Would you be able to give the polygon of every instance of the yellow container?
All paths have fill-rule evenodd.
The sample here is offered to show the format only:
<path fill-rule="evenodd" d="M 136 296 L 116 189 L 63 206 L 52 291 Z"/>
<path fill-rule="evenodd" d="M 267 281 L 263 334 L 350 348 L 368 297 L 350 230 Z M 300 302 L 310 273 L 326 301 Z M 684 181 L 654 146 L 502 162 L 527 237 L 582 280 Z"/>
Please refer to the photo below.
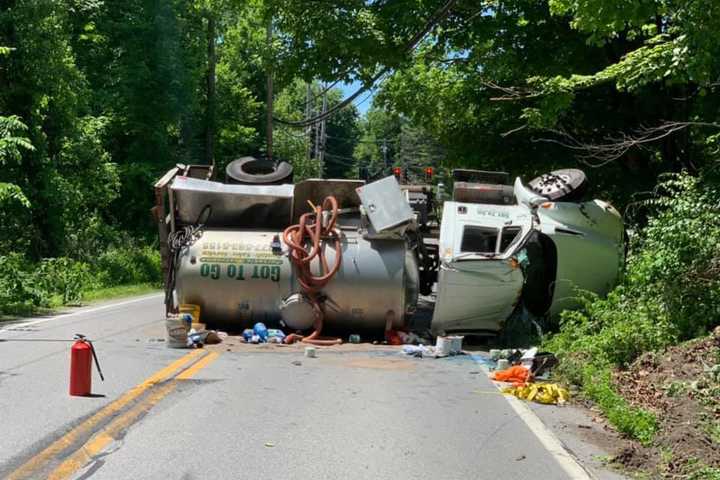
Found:
<path fill-rule="evenodd" d="M 187 313 L 191 315 L 193 319 L 191 323 L 200 323 L 200 318 L 201 310 L 200 306 L 192 304 L 181 304 L 179 307 L 179 312 L 181 315 Z"/>

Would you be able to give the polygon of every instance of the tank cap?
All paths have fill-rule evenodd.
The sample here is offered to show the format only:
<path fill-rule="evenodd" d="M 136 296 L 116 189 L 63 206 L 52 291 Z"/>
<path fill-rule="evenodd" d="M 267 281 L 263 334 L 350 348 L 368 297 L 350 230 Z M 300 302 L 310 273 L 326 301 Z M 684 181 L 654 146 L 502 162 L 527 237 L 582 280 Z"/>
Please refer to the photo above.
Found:
<path fill-rule="evenodd" d="M 294 330 L 305 330 L 312 327 L 315 319 L 315 312 L 313 307 L 309 300 L 303 295 L 299 293 L 295 293 L 283 300 L 279 307 L 282 319 L 287 327 Z"/>

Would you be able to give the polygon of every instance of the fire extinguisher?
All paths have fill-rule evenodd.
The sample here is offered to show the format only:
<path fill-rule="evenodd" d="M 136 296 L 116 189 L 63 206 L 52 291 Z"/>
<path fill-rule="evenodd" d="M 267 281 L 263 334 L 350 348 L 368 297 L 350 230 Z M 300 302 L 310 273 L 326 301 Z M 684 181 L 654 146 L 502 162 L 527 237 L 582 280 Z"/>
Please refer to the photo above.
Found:
<path fill-rule="evenodd" d="M 71 348 L 70 377 L 70 383 L 69 392 L 71 396 L 88 396 L 91 392 L 92 364 L 93 358 L 101 380 L 104 381 L 104 377 L 101 370 L 92 342 L 81 334 L 75 334 L 73 338 L 75 341 Z"/>

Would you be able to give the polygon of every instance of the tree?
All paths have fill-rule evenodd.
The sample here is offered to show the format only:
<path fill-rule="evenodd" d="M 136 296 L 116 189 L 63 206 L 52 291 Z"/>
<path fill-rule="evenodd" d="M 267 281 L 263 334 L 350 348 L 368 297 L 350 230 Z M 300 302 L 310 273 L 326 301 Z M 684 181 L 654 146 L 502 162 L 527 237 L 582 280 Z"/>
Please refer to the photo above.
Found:
<path fill-rule="evenodd" d="M 378 99 L 384 106 L 407 116 L 415 124 L 425 127 L 456 162 L 488 169 L 500 169 L 530 177 L 558 166 L 595 166 L 561 141 L 568 135 L 584 144 L 606 144 L 608 135 L 619 137 L 643 127 L 654 127 L 666 121 L 694 121 L 692 102 L 709 108 L 700 121 L 713 122 L 716 101 L 701 97 L 703 89 L 677 83 L 685 62 L 674 64 L 672 58 L 685 55 L 682 45 L 669 41 L 672 29 L 665 23 L 680 21 L 663 14 L 663 8 L 652 2 L 627 2 L 631 26 L 644 19 L 644 26 L 617 28 L 607 35 L 609 18 L 625 18 L 611 2 L 537 2 L 514 0 L 473 12 L 468 3 L 458 3 L 437 37 L 427 40 L 410 65 L 400 69 L 385 83 Z M 704 142 L 687 143 L 699 128 L 627 152 L 597 173 L 592 167 L 588 172 L 600 195 L 624 201 L 637 189 L 651 189 L 659 172 L 693 166 Z M 688 71 L 693 77 L 712 78 L 715 45 L 711 43 L 698 57 L 708 59 L 704 67 L 696 66 Z M 715 22 L 696 15 L 693 19 L 704 30 Z M 601 20 L 593 21 L 593 9 L 603 4 Z M 656 15 L 647 16 L 646 4 L 652 4 Z M 665 30 L 660 38 L 655 34 L 658 23 Z M 710 16 L 715 7 L 705 4 L 706 10 Z M 711 37 L 708 29 L 703 38 Z"/>
<path fill-rule="evenodd" d="M 7 252 L 19 249 L 27 249 L 29 241 L 29 232 L 22 233 L 23 226 L 28 222 L 29 216 L 30 203 L 20 187 L 14 183 L 2 181 L 2 176 L 0 176 L 0 226 L 0 251 Z M 4 117 L 0 115 L 0 165 L 3 169 L 7 166 L 21 161 L 22 151 L 32 151 L 34 148 L 27 137 L 22 136 L 27 130 L 27 126 L 21 122 L 17 116 Z M 9 54 L 9 50 L 0 49 L 0 53 Z"/>

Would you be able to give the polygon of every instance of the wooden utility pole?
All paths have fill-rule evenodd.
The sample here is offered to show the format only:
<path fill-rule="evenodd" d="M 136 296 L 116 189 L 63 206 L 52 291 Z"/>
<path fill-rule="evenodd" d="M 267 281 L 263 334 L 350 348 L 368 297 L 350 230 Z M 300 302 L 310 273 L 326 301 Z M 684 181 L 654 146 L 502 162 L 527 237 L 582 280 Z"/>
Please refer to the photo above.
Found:
<path fill-rule="evenodd" d="M 215 122 L 216 82 L 216 55 L 215 20 L 211 14 L 207 15 L 207 64 L 206 93 L 207 97 L 206 112 L 206 142 L 205 151 L 206 163 L 215 166 L 214 147 Z"/>
<path fill-rule="evenodd" d="M 266 154 L 269 161 L 273 161 L 273 89 L 272 66 L 272 60 L 269 54 L 271 50 L 272 42 L 272 17 L 268 21 L 266 36 L 268 53 L 267 64 L 267 120 L 266 129 L 267 141 Z"/>
<path fill-rule="evenodd" d="M 326 120 L 324 117 L 320 124 L 320 143 L 321 143 L 319 155 L 320 179 L 324 177 L 325 158 L 326 138 L 327 140 L 326 131 Z M 322 114 L 325 114 L 327 110 L 327 95 L 325 92 L 323 95 L 322 110 Z"/>
<path fill-rule="evenodd" d="M 310 118 L 312 113 L 311 104 L 311 85 L 308 81 L 306 84 L 306 92 L 305 115 L 306 120 Z M 308 125 L 306 128 L 306 134 L 308 138 L 307 145 L 306 154 L 308 162 L 311 158 L 312 154 L 312 125 Z"/>

